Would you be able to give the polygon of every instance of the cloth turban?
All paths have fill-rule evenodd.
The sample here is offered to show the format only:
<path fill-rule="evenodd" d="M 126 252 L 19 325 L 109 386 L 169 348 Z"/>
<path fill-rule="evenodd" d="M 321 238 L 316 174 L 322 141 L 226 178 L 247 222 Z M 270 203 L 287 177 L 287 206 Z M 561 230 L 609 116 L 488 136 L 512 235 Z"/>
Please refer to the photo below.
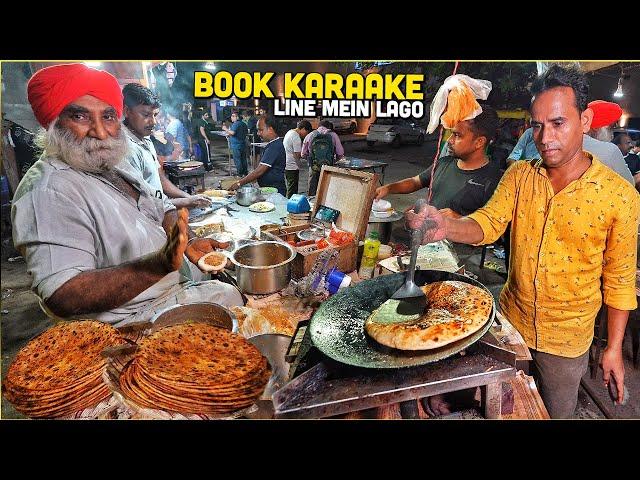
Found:
<path fill-rule="evenodd" d="M 122 117 L 123 105 L 123 96 L 119 85 L 115 77 L 107 72 L 87 67 L 83 64 L 64 64 L 48 67 L 37 71 L 30 79 L 27 86 L 28 99 L 38 121 L 43 127 L 47 128 L 69 103 L 85 95 L 91 95 L 109 104 L 116 110 L 118 117 Z"/>
<path fill-rule="evenodd" d="M 588 106 L 594 113 L 591 128 L 596 129 L 609 125 L 618 120 L 622 114 L 622 108 L 616 103 L 599 100 L 596 100 L 589 103 Z"/>

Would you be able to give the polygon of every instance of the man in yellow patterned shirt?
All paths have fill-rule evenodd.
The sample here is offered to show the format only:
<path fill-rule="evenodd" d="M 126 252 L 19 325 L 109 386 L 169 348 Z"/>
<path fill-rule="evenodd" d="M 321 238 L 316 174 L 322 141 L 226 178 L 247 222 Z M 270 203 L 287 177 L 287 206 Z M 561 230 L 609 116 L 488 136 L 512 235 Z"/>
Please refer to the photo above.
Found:
<path fill-rule="evenodd" d="M 531 111 L 534 140 L 542 160 L 517 162 L 506 171 L 494 194 L 484 207 L 461 219 L 445 218 L 432 206 L 419 213 L 407 212 L 409 227 L 419 228 L 427 217 L 436 222 L 434 241 L 447 238 L 453 241 L 477 245 L 488 244 L 497 240 L 511 221 L 511 249 L 508 279 L 500 296 L 500 309 L 522 335 L 530 348 L 534 361 L 533 370 L 544 402 L 552 418 L 570 418 L 575 410 L 580 379 L 587 369 L 589 348 L 593 337 L 595 319 L 603 299 L 608 308 L 608 342 L 601 361 L 605 386 L 612 379 L 618 390 L 618 403 L 623 399 L 624 371 L 622 344 L 629 311 L 636 308 L 635 280 L 637 229 L 640 211 L 640 196 L 630 184 L 588 152 L 582 150 L 582 134 L 589 130 L 593 114 L 587 107 L 588 84 L 584 75 L 577 70 L 554 65 L 533 83 Z"/>

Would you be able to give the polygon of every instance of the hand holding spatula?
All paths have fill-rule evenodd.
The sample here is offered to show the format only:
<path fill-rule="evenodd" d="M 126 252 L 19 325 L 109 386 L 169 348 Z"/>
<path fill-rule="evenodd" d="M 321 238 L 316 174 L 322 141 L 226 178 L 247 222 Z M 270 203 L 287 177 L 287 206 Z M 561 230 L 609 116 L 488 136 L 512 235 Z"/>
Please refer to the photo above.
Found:
<path fill-rule="evenodd" d="M 418 250 L 422 240 L 427 237 L 430 237 L 435 230 L 435 222 L 427 218 L 426 220 L 422 222 L 412 231 L 411 240 L 411 254 L 409 267 L 406 273 L 405 282 L 393 295 L 392 299 L 400 300 L 397 310 L 399 314 L 406 315 L 421 314 L 426 307 L 426 296 L 420 287 L 415 284 L 414 279 Z M 414 209 L 418 216 L 422 210 L 428 207 L 427 201 L 423 199 L 419 199 Z"/>
<path fill-rule="evenodd" d="M 418 230 L 422 231 L 422 236 L 420 240 L 420 244 L 425 244 L 439 241 L 446 238 L 445 217 L 438 209 L 432 206 L 428 205 L 426 201 L 421 199 L 417 202 L 413 211 L 407 211 L 405 216 L 407 226 L 413 230 Z"/>

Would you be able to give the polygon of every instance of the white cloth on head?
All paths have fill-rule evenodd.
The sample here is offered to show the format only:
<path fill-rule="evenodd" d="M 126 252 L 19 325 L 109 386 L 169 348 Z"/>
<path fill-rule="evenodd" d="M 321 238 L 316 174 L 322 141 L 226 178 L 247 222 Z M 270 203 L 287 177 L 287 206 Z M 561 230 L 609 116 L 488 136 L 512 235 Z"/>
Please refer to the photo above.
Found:
<path fill-rule="evenodd" d="M 427 130 L 429 134 L 435 131 L 440 122 L 441 116 L 446 109 L 449 93 L 455 88 L 462 88 L 466 85 L 473 93 L 476 99 L 486 100 L 492 88 L 491 81 L 475 79 L 463 74 L 457 74 L 447 77 L 443 84 L 438 90 L 432 102 L 430 112 L 430 118 Z M 482 111 L 481 107 L 468 116 L 462 120 L 467 120 L 477 117 Z"/>

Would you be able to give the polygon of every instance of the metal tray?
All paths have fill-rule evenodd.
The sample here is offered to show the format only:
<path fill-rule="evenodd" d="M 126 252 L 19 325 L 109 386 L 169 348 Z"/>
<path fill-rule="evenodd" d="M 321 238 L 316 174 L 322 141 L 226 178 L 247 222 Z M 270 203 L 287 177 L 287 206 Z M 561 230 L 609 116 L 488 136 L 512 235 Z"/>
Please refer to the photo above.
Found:
<path fill-rule="evenodd" d="M 311 341 L 322 353 L 339 362 L 350 365 L 367 368 L 401 368 L 422 365 L 443 359 L 462 351 L 482 337 L 490 327 L 495 318 L 496 306 L 494 300 L 491 312 L 484 326 L 472 335 L 438 349 L 415 351 L 403 351 L 382 346 L 369 337 L 364 330 L 364 324 L 371 312 L 391 297 L 404 281 L 404 274 L 399 273 L 377 277 L 371 280 L 365 281 L 343 290 L 322 303 L 310 322 Z M 482 288 L 491 295 L 488 289 L 478 281 L 458 274 L 432 270 L 424 270 L 415 272 L 415 282 L 419 285 L 448 280 L 462 281 Z"/>

